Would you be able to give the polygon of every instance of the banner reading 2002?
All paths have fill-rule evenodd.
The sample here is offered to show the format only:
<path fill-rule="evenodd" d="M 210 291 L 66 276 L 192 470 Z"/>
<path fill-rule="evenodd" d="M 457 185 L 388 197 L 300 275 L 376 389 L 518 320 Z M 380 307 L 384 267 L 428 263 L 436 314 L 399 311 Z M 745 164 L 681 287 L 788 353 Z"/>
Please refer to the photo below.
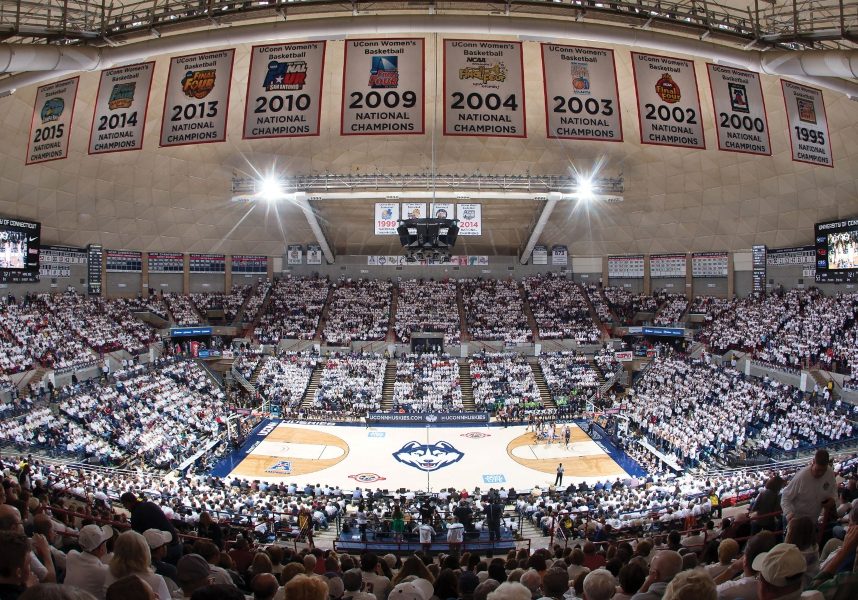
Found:
<path fill-rule="evenodd" d="M 771 155 L 771 150 L 764 98 L 762 93 L 759 74 L 741 69 L 707 63 L 707 68 L 714 106 L 719 149 L 729 151 L 765 155 Z"/>
<path fill-rule="evenodd" d="M 833 167 L 833 160 L 826 114 L 821 90 L 783 80 L 781 80 L 788 122 L 793 161 Z"/>
<path fill-rule="evenodd" d="M 233 62 L 235 50 L 231 49 L 201 54 L 171 58 L 166 90 L 160 141 L 160 146 L 174 146 L 188 144 L 219 142 L 225 140 Z"/>
<path fill-rule="evenodd" d="M 523 79 L 522 46 L 520 42 L 478 41 L 474 40 L 444 40 L 444 113 L 445 135 L 515 137 L 526 137 L 525 106 Z"/>
<path fill-rule="evenodd" d="M 39 87 L 37 91 L 31 125 L 26 161 L 27 165 L 67 158 L 75 102 L 79 81 L 78 76 Z"/>
<path fill-rule="evenodd" d="M 142 148 L 145 123 L 154 66 L 154 61 L 105 70 L 101 74 L 90 135 L 89 154 L 95 154 L 121 151 L 138 150 Z"/>
<path fill-rule="evenodd" d="M 674 146 L 705 149 L 705 143 L 696 75 L 693 61 L 669 57 L 631 52 L 637 94 L 639 118 L 641 131 L 641 143 L 646 144 Z"/>
<path fill-rule="evenodd" d="M 425 103 L 424 80 L 425 75 L 424 42 L 422 38 L 408 39 L 368 39 L 348 40 L 345 45 L 345 62 L 343 76 L 343 87 L 341 135 L 376 134 L 424 134 L 424 113 Z"/>

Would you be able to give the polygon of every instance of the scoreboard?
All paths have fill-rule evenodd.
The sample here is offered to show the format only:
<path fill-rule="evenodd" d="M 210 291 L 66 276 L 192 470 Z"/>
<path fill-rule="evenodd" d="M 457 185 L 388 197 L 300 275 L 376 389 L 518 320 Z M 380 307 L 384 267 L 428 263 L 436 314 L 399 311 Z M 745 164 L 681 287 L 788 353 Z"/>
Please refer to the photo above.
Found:
<path fill-rule="evenodd" d="M 100 295 L 102 290 L 102 273 L 103 247 L 99 244 L 91 244 L 87 246 L 87 262 L 88 266 L 87 271 L 87 283 L 89 295 Z"/>
<path fill-rule="evenodd" d="M 243 274 L 267 274 L 268 260 L 268 256 L 256 255 L 234 255 L 232 258 L 232 272 Z"/>
<path fill-rule="evenodd" d="M 189 254 L 189 273 L 225 273 L 225 255 L 221 254 Z"/>
<path fill-rule="evenodd" d="M 181 253 L 164 253 L 150 252 L 148 255 L 148 269 L 150 273 L 184 273 L 184 255 Z"/>

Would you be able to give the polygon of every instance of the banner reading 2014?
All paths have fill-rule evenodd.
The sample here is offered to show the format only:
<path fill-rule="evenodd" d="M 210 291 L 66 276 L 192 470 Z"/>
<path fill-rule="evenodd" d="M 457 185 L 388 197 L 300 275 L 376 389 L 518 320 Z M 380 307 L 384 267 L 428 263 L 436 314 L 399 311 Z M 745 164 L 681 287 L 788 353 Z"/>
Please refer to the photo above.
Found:
<path fill-rule="evenodd" d="M 826 113 L 821 90 L 787 81 L 781 80 L 782 88 L 788 121 L 793 161 L 833 167 L 833 157 L 830 142 Z"/>
<path fill-rule="evenodd" d="M 257 46 L 252 48 L 243 131 L 243 139 L 255 139 L 285 137 L 314 136 L 319 135 L 321 104 L 322 76 L 324 67 L 325 41 Z"/>
<path fill-rule="evenodd" d="M 207 53 L 171 58 L 166 91 L 160 141 L 160 146 L 173 146 L 189 144 L 219 142 L 225 140 L 233 62 L 235 50 L 230 49 Z"/>
<path fill-rule="evenodd" d="M 444 40 L 444 135 L 513 137 L 526 137 L 525 106 L 523 79 L 522 46 L 520 42 L 461 40 Z"/>
<path fill-rule="evenodd" d="M 641 138 L 641 143 L 704 149 L 705 143 L 696 75 L 693 61 L 669 57 L 631 52 L 637 96 Z"/>
<path fill-rule="evenodd" d="M 89 154 L 95 154 L 124 151 L 137 150 L 142 149 L 145 122 L 154 66 L 154 61 L 105 70 L 101 74 L 91 128 L 89 146 Z"/>
<path fill-rule="evenodd" d="M 343 73 L 343 85 L 341 135 L 376 134 L 424 134 L 424 120 L 425 98 L 424 83 L 425 73 L 424 40 L 420 38 L 408 39 L 360 39 L 347 41 L 345 45 L 345 61 Z"/>
<path fill-rule="evenodd" d="M 75 77 L 38 87 L 31 124 L 26 161 L 28 165 L 66 158 L 68 154 L 69 140 L 79 78 Z"/>
<path fill-rule="evenodd" d="M 617 141 L 623 140 L 619 98 L 613 51 L 603 49 L 542 43 L 542 50 L 547 126 L 548 138 Z"/>
<path fill-rule="evenodd" d="M 714 106 L 719 149 L 729 151 L 765 155 L 771 155 L 771 149 L 764 98 L 762 93 L 759 74 L 741 69 L 707 63 L 707 69 Z"/>

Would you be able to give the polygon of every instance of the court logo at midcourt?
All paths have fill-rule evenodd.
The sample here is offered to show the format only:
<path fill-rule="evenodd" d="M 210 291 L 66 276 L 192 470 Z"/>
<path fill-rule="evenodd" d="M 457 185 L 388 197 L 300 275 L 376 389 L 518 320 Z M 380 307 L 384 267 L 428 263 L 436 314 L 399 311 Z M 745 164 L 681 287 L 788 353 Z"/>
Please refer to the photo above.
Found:
<path fill-rule="evenodd" d="M 397 451 L 393 453 L 393 457 L 399 462 L 423 471 L 430 472 L 435 471 L 455 463 L 462 459 L 464 453 L 458 450 L 447 441 L 440 441 L 433 444 L 424 444 L 414 441 L 410 441 Z"/>

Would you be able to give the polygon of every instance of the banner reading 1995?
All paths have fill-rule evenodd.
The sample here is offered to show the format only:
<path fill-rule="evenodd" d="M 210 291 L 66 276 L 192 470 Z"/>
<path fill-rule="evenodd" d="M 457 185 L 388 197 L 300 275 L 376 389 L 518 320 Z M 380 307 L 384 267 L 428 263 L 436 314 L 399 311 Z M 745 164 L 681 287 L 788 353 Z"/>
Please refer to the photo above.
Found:
<path fill-rule="evenodd" d="M 225 140 L 233 62 L 235 49 L 171 58 L 166 90 L 160 140 L 160 146 L 174 146 L 188 144 L 219 142 Z"/>
<path fill-rule="evenodd" d="M 696 74 L 693 61 L 669 57 L 631 52 L 637 96 L 642 144 L 663 145 L 705 149 L 705 144 Z"/>
<path fill-rule="evenodd" d="M 68 154 L 69 140 L 79 79 L 75 77 L 39 87 L 37 91 L 30 131 L 26 161 L 28 165 L 66 158 Z"/>
<path fill-rule="evenodd" d="M 620 105 L 613 51 L 603 49 L 542 43 L 542 52 L 547 128 L 549 138 L 613 141 L 623 142 Z"/>
<path fill-rule="evenodd" d="M 517 42 L 462 40 L 444 40 L 444 135 L 514 137 L 526 137 L 522 44 Z"/>
<path fill-rule="evenodd" d="M 789 128 L 789 132 L 793 161 L 833 167 L 833 160 L 826 114 L 821 90 L 787 81 L 781 81 Z"/>
<path fill-rule="evenodd" d="M 711 88 L 716 121 L 719 149 L 729 151 L 765 155 L 771 155 L 771 149 L 764 98 L 762 93 L 759 74 L 741 69 L 707 63 L 707 70 Z"/>
<path fill-rule="evenodd" d="M 325 41 L 306 42 L 259 46 L 252 47 L 243 131 L 243 139 L 312 136 L 319 135 L 321 107 L 322 76 L 324 67 Z"/>
<path fill-rule="evenodd" d="M 154 66 L 154 61 L 105 70 L 101 75 L 93 116 L 89 145 L 89 154 L 95 154 L 124 151 L 137 150 L 142 149 L 145 122 Z"/>
<path fill-rule="evenodd" d="M 420 38 L 408 39 L 359 39 L 346 41 L 343 80 L 341 135 L 420 134 L 424 133 L 425 92 L 424 87 L 425 71 L 424 40 Z"/>

